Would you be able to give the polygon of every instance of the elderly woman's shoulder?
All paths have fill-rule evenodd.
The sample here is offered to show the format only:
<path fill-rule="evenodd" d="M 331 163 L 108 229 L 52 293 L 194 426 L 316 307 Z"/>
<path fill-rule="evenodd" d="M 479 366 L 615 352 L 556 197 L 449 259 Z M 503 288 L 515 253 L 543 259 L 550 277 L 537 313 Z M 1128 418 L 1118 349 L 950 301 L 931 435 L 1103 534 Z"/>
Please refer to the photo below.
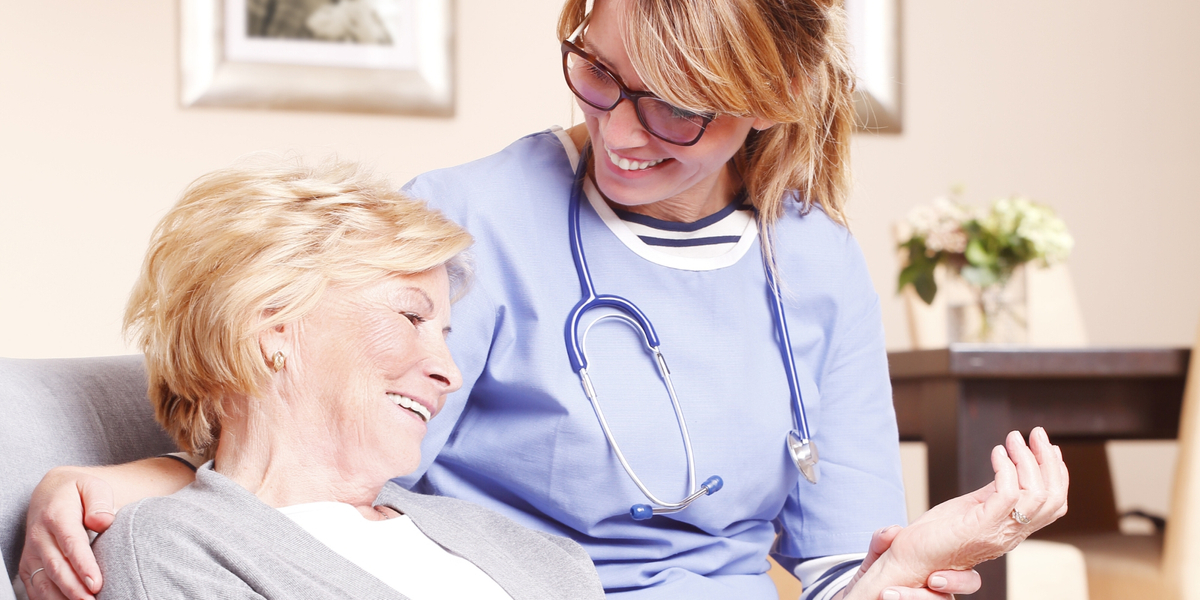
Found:
<path fill-rule="evenodd" d="M 408 516 L 420 530 L 440 545 L 468 558 L 484 557 L 506 563 L 509 570 L 527 569 L 525 576 L 536 578 L 556 590 L 555 596 L 565 598 L 603 598 L 603 590 L 591 559 L 579 544 L 567 538 L 528 528 L 507 517 L 489 509 L 467 501 L 448 497 L 423 494 L 407 490 L 393 482 L 387 482 L 376 501 Z"/>
<path fill-rule="evenodd" d="M 96 538 L 94 546 L 98 554 L 106 550 L 120 549 L 124 551 L 152 546 L 158 543 L 186 535 L 186 530 L 199 527 L 196 512 L 204 509 L 174 496 L 146 498 L 125 506 L 119 511 L 110 527 Z"/>
<path fill-rule="evenodd" d="M 169 496 L 146 498 L 130 504 L 120 510 L 111 526 L 97 538 L 94 544 L 97 555 L 106 554 L 110 556 L 133 552 L 161 552 L 171 546 L 195 546 L 195 540 L 205 538 L 231 514 L 224 504 L 228 500 L 204 486 L 203 482 L 193 484 Z M 271 510 L 265 505 L 261 506 L 266 510 Z"/>
<path fill-rule="evenodd" d="M 93 545 L 93 550 L 104 577 L 104 588 L 98 598 L 157 597 L 155 581 L 161 579 L 161 575 L 175 570 L 180 557 L 190 555 L 197 540 L 206 538 L 213 523 L 209 515 L 198 515 L 194 505 L 175 497 L 145 498 L 122 508 L 109 528 L 98 536 Z"/>
<path fill-rule="evenodd" d="M 235 482 L 205 468 L 197 472 L 197 482 L 168 497 L 146 499 L 122 508 L 110 529 L 97 538 L 94 549 L 104 577 L 104 586 L 99 600 L 108 598 L 285 597 L 325 598 L 369 597 L 376 598 L 393 597 L 384 583 L 361 575 L 361 571 L 326 547 L 276 509 L 265 504 Z"/>
<path fill-rule="evenodd" d="M 196 482 L 168 496 L 146 498 L 121 508 L 110 528 L 96 539 L 93 547 L 99 560 L 115 564 L 122 563 L 136 557 L 176 557 L 191 553 L 209 553 L 205 546 L 215 546 L 220 538 L 245 535 L 259 523 L 274 516 L 276 521 L 286 519 L 235 483 L 211 470 L 208 464 L 198 470 Z"/>

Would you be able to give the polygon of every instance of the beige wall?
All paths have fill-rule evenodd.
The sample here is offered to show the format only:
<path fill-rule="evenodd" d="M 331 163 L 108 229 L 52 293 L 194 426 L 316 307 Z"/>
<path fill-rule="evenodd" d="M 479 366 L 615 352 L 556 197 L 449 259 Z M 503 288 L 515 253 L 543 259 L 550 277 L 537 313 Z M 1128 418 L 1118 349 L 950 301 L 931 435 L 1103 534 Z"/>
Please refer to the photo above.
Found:
<path fill-rule="evenodd" d="M 330 154 L 373 162 L 399 185 L 419 172 L 472 160 L 500 149 L 519 136 L 571 119 L 570 95 L 563 87 L 554 25 L 560 0 L 521 0 L 521 15 L 507 2 L 460 0 L 456 2 L 458 103 L 454 119 L 344 114 L 179 108 L 176 0 L 122 0 L 110 2 L 49 1 L 0 3 L 0 223 L 0 356 L 23 357 L 79 356 L 127 353 L 119 332 L 123 304 L 137 272 L 151 229 L 189 181 L 246 153 L 264 149 L 322 156 Z"/>
<path fill-rule="evenodd" d="M 1200 245 L 1195 242 L 1200 220 L 1200 125 L 1195 113 L 1200 100 L 1200 4 L 1192 0 L 1156 0 L 1139 4 L 1106 0 L 977 2 L 913 0 L 903 3 L 904 60 L 902 73 L 905 129 L 901 136 L 860 136 L 854 161 L 859 182 L 852 214 L 880 293 L 890 298 L 895 272 L 887 236 L 889 223 L 956 184 L 965 185 L 967 199 L 979 203 L 1016 191 L 1056 206 L 1078 241 L 1070 264 L 1091 343 L 1102 345 L 1191 344 L 1200 314 Z M 900 304 L 885 301 L 885 318 L 891 346 L 907 345 Z"/>
<path fill-rule="evenodd" d="M 177 4 L 174 0 L 0 2 L 0 321 L 0 356 L 41 357 L 127 353 L 118 331 L 122 306 L 153 225 L 191 178 L 262 148 L 372 160 L 399 183 L 422 171 L 486 155 L 520 135 L 571 119 L 570 100 L 561 83 L 553 24 L 559 0 L 457 0 L 458 112 L 452 119 L 231 110 L 183 110 L 177 106 Z M 1200 96 L 1200 3 L 1184 0 L 1132 4 L 1107 0 L 977 2 L 909 0 L 903 6 L 905 132 L 898 136 L 859 135 L 854 146 L 858 185 L 850 213 L 883 301 L 890 346 L 907 346 L 901 307 L 892 292 L 895 270 L 888 227 L 911 207 L 962 183 L 975 203 L 1013 192 L 1025 193 L 1057 206 L 1076 235 L 1078 246 L 1071 264 L 1090 338 L 1097 344 L 1190 344 L 1200 310 L 1200 255 L 1193 231 L 1200 225 L 1200 124 L 1194 109 Z"/>

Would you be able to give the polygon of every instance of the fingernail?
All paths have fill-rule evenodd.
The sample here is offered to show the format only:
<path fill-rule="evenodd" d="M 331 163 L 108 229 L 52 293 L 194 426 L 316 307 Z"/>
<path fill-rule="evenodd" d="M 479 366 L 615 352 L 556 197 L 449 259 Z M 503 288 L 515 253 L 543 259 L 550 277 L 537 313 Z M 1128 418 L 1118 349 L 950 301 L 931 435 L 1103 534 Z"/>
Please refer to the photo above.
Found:
<path fill-rule="evenodd" d="M 1056 455 L 1059 460 L 1062 460 L 1063 456 L 1062 457 L 1062 452 L 1060 447 L 1056 445 L 1054 448 Z"/>
<path fill-rule="evenodd" d="M 900 600 L 901 596 L 899 592 L 895 590 L 889 589 L 883 592 L 881 596 L 884 600 Z"/>
<path fill-rule="evenodd" d="M 939 589 L 943 588 L 947 585 L 948 581 L 944 577 L 938 576 L 934 576 L 930 578 L 929 584 L 931 588 Z"/>
<path fill-rule="evenodd" d="M 887 527 L 884 531 L 886 532 L 890 532 L 901 529 L 902 528 L 898 525 L 892 525 Z"/>
<path fill-rule="evenodd" d="M 99 590 L 97 586 L 95 585 L 95 581 L 90 577 L 85 577 L 84 581 L 88 589 L 93 593 L 97 593 Z"/>
<path fill-rule="evenodd" d="M 107 514 L 115 516 L 115 514 L 113 511 L 105 509 L 97 509 L 92 511 L 92 514 Z"/>

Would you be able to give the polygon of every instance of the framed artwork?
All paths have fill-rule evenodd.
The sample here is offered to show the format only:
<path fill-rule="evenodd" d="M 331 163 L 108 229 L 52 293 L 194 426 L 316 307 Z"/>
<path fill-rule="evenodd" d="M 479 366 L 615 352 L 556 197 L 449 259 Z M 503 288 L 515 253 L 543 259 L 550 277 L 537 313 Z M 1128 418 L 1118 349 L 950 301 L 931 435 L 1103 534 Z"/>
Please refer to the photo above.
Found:
<path fill-rule="evenodd" d="M 184 106 L 214 106 L 391 113 L 446 116 L 453 115 L 453 41 L 451 0 L 181 0 L 181 101 Z"/>
<path fill-rule="evenodd" d="M 856 110 L 860 129 L 882 133 L 898 133 L 902 131 L 901 97 L 899 85 L 900 77 L 900 35 L 899 0 L 846 0 L 845 4 L 848 18 L 848 31 L 857 77 Z"/>

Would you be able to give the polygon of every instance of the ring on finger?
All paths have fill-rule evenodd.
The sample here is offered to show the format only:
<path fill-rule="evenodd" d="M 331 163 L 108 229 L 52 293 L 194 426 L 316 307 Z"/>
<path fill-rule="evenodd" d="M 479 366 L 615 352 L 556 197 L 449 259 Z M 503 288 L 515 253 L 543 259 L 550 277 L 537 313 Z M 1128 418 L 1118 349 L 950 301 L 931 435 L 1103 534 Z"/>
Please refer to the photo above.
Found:
<path fill-rule="evenodd" d="M 1031 519 L 1027 516 L 1022 513 L 1014 507 L 1011 514 L 1011 518 L 1023 525 L 1027 525 L 1031 523 Z"/>

